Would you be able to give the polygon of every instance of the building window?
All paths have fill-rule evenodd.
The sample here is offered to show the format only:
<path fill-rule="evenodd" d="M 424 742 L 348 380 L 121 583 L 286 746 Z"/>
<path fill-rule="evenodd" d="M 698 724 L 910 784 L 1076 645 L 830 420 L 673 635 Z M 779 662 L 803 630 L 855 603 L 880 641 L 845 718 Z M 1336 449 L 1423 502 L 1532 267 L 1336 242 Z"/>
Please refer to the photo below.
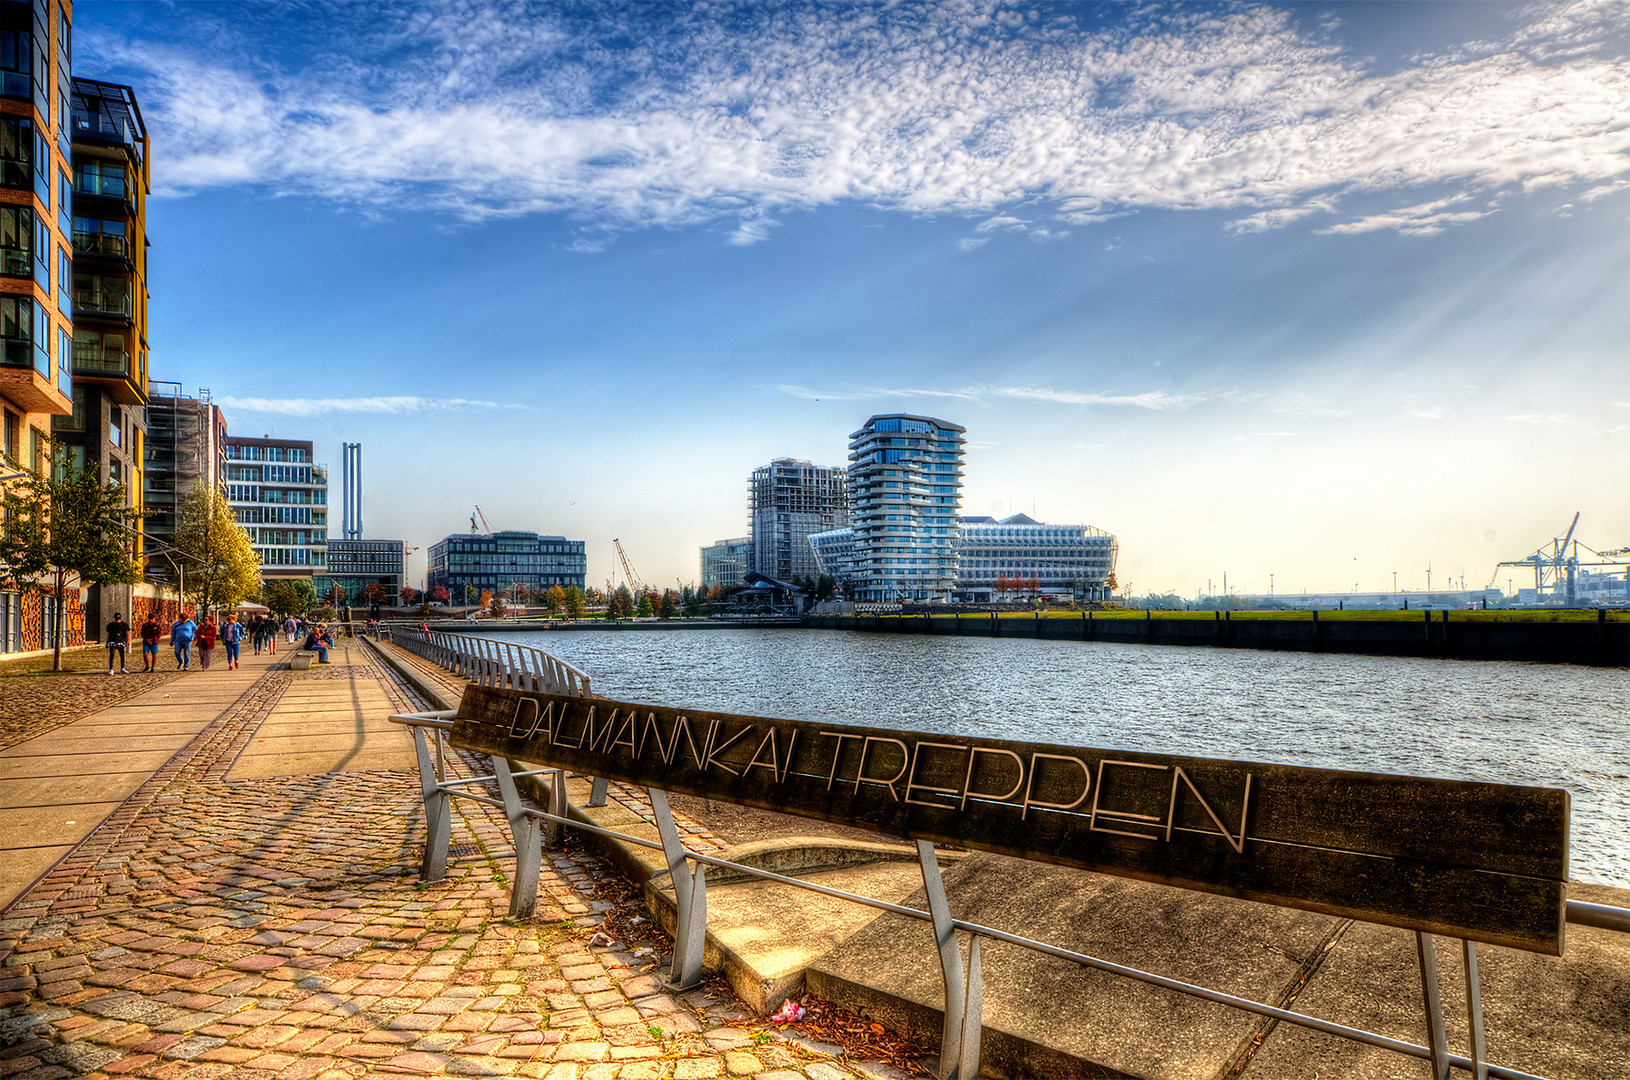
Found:
<path fill-rule="evenodd" d="M 74 162 L 74 190 L 80 193 L 120 198 L 126 196 L 126 175 L 123 166 L 115 162 L 92 160 Z"/>
<path fill-rule="evenodd" d="M 120 276 L 74 273 L 74 304 L 76 309 L 118 315 L 130 315 L 129 282 Z"/>
<path fill-rule="evenodd" d="M 32 67 L 33 48 L 30 34 L 26 31 L 0 31 L 0 95 L 25 99 L 31 98 L 30 74 Z"/>
<path fill-rule="evenodd" d="M 30 252 L 34 222 L 33 210 L 17 207 L 0 207 L 0 276 L 29 278 L 33 273 Z"/>
<path fill-rule="evenodd" d="M 33 366 L 43 378 L 50 380 L 52 373 L 49 351 L 48 323 L 44 307 L 27 297 L 0 296 L 0 361 L 9 366 Z"/>
<path fill-rule="evenodd" d="M 58 286 L 56 294 L 58 310 L 65 316 L 71 317 L 71 283 L 72 279 L 71 260 L 67 252 L 59 248 L 57 252 L 57 276 Z"/>

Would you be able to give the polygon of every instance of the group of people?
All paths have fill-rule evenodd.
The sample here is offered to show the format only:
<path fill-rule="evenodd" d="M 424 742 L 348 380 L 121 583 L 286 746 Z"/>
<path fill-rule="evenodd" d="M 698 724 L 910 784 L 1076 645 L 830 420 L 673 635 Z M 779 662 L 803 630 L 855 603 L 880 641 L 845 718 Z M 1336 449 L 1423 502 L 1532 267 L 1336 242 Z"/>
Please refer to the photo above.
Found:
<path fill-rule="evenodd" d="M 178 670 L 190 670 L 195 644 L 201 670 L 209 670 L 216 646 L 225 647 L 228 670 L 239 668 L 241 644 L 248 637 L 257 656 L 264 649 L 275 655 L 280 633 L 285 636 L 288 644 L 294 644 L 303 630 L 308 630 L 303 647 L 317 651 L 320 663 L 329 663 L 327 652 L 333 641 L 324 624 L 318 623 L 308 629 L 303 621 L 290 616 L 280 622 L 273 616 L 252 615 L 247 623 L 240 623 L 236 613 L 227 614 L 225 623 L 218 623 L 213 615 L 205 615 L 201 623 L 184 614 L 181 619 L 165 625 L 154 611 L 136 630 L 140 639 L 144 673 L 157 671 L 159 644 L 167 634 L 173 650 Z M 128 674 L 127 659 L 131 629 L 119 612 L 105 628 L 109 665 L 108 674 Z"/>

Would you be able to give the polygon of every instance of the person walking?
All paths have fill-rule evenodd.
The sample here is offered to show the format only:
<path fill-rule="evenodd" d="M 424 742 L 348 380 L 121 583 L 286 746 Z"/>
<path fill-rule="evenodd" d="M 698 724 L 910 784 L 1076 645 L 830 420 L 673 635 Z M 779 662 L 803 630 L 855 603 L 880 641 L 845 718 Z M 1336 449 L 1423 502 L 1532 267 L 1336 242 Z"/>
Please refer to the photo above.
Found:
<path fill-rule="evenodd" d="M 219 630 L 212 615 L 206 615 L 203 624 L 199 627 L 197 637 L 199 658 L 202 670 L 209 670 L 213 651 L 217 641 Z"/>
<path fill-rule="evenodd" d="M 191 646 L 198 629 L 196 624 L 183 612 L 183 619 L 171 625 L 170 640 L 173 646 L 178 670 L 190 670 Z"/>
<path fill-rule="evenodd" d="M 164 631 L 162 624 L 158 621 L 154 613 L 150 612 L 148 617 L 139 628 L 139 634 L 142 644 L 142 656 L 145 673 L 155 672 L 159 643 Z"/>
<path fill-rule="evenodd" d="M 283 624 L 283 629 L 287 636 L 287 643 L 291 645 L 295 643 L 297 633 L 299 628 L 298 624 L 292 615 L 287 616 Z"/>
<path fill-rule="evenodd" d="M 236 613 L 229 614 L 226 624 L 221 627 L 220 639 L 226 648 L 226 657 L 229 670 L 236 670 L 239 666 L 239 657 L 241 645 L 244 635 L 244 627 L 238 623 Z"/>
<path fill-rule="evenodd" d="M 115 659 L 117 655 L 117 669 L 120 674 L 128 673 L 126 666 L 127 650 L 129 642 L 129 625 L 124 621 L 121 613 L 116 612 L 111 622 L 107 624 L 105 641 L 108 649 L 109 676 L 115 673 Z"/>

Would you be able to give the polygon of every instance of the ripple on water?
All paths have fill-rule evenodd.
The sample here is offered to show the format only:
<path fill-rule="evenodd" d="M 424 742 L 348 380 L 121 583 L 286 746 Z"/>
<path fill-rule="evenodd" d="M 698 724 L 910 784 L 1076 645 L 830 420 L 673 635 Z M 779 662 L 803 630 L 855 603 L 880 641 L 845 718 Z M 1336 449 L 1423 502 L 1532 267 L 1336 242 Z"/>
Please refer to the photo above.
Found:
<path fill-rule="evenodd" d="M 850 633 L 808 630 L 506 633 L 501 640 L 542 648 L 591 674 L 597 692 L 615 697 L 723 711 L 981 736 L 1561 787 L 1573 795 L 1572 871 L 1580 880 L 1630 886 L 1630 671 L 1569 666 L 999 639 Z"/>

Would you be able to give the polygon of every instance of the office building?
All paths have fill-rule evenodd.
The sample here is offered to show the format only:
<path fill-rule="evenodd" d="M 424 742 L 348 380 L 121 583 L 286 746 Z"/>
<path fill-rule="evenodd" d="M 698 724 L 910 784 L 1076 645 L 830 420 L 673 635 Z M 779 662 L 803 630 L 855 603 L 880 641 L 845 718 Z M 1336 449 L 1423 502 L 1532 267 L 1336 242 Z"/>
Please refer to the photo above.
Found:
<path fill-rule="evenodd" d="M 957 539 L 964 450 L 964 428 L 940 419 L 906 414 L 873 415 L 861 429 L 851 434 L 848 479 L 851 524 L 854 532 L 853 599 L 865 601 L 943 601 L 950 597 L 957 576 Z"/>
<path fill-rule="evenodd" d="M 429 548 L 427 588 L 432 592 L 439 586 L 447 588 L 453 604 L 477 601 L 484 590 L 499 596 L 512 596 L 517 584 L 537 593 L 554 586 L 584 588 L 586 581 L 585 541 L 521 531 L 500 531 L 489 533 L 451 534 Z"/>
<path fill-rule="evenodd" d="M 26 470 L 43 470 L 49 460 L 53 417 L 72 415 L 72 297 L 71 148 L 68 135 L 70 84 L 70 6 L 60 0 L 36 0 L 32 3 L 0 2 L 0 166 L 0 455 L 0 489 L 9 489 Z M 34 592 L 22 592 L 14 582 L 0 582 L 0 653 L 39 649 L 54 636 L 56 613 Z M 66 641 L 75 645 L 83 639 L 77 596 L 71 596 L 65 618 Z"/>
<path fill-rule="evenodd" d="M 1061 525 L 1038 522 L 1021 513 L 999 520 L 981 516 L 961 518 L 958 545 L 958 571 L 954 592 L 958 598 L 978 602 L 1033 595 L 1063 596 L 1083 600 L 1101 600 L 1107 597 L 1107 581 L 1114 571 L 1119 546 L 1113 535 L 1086 525 Z"/>
<path fill-rule="evenodd" d="M 263 580 L 310 578 L 327 571 L 327 467 L 314 462 L 311 440 L 231 437 L 226 440 L 228 498 L 239 524 L 246 529 L 261 560 Z"/>
<path fill-rule="evenodd" d="M 751 541 L 751 571 L 782 581 L 815 576 L 818 572 L 808 540 L 809 535 L 848 524 L 848 507 L 845 472 L 841 468 L 815 466 L 812 462 L 783 458 L 755 470 L 749 478 L 749 506 Z"/>
<path fill-rule="evenodd" d="M 752 547 L 751 536 L 719 540 L 700 549 L 701 569 L 701 587 L 704 593 L 717 587 L 730 588 L 741 585 L 745 575 L 751 568 L 750 562 Z"/>
<path fill-rule="evenodd" d="M 403 540 L 353 539 L 330 539 L 326 545 L 326 572 L 315 576 L 313 583 L 319 597 L 328 598 L 336 585 L 343 590 L 350 606 L 366 606 L 370 602 L 365 593 L 371 584 L 382 588 L 380 603 L 386 606 L 398 605 L 405 580 L 406 545 Z"/>
<path fill-rule="evenodd" d="M 361 540 L 363 536 L 362 464 L 362 443 L 342 443 L 342 538 L 349 541 Z"/>

